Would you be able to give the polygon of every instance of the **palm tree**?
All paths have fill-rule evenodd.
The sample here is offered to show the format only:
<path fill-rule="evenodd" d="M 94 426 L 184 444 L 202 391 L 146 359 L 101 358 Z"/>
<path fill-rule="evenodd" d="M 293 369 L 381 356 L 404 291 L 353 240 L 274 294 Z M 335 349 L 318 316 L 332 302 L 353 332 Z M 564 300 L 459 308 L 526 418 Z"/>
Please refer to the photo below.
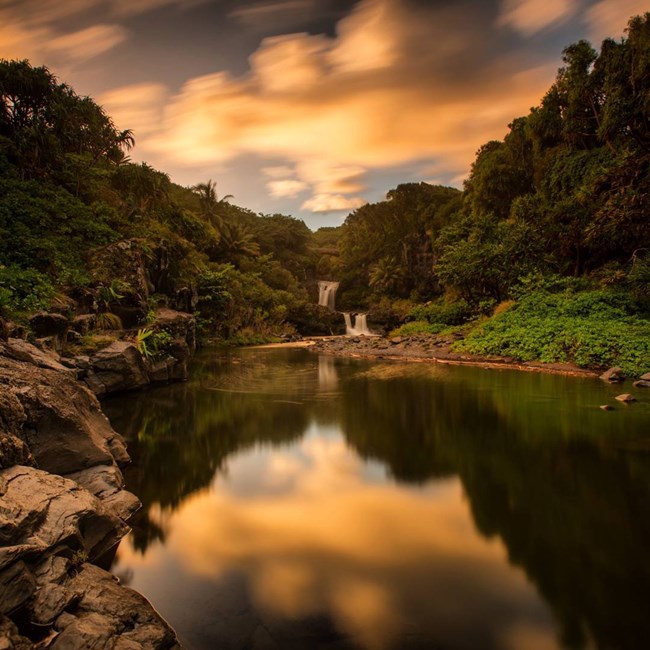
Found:
<path fill-rule="evenodd" d="M 199 183 L 191 188 L 198 196 L 201 208 L 202 216 L 208 220 L 219 233 L 224 226 L 220 208 L 231 199 L 235 197 L 231 195 L 226 195 L 220 199 L 216 191 L 217 183 L 210 180 L 204 183 Z"/>
<path fill-rule="evenodd" d="M 223 223 L 222 226 L 219 248 L 223 256 L 228 259 L 234 259 L 241 256 L 252 257 L 259 255 L 260 251 L 259 245 L 252 234 L 243 226 L 237 223 L 233 223 L 229 224 Z"/>

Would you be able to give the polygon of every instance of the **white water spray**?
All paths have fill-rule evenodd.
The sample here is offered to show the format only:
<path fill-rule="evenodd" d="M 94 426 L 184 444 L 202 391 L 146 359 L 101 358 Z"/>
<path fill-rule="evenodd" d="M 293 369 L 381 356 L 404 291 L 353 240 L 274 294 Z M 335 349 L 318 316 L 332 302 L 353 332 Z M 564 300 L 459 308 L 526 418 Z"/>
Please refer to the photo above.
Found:
<path fill-rule="evenodd" d="M 357 313 L 355 316 L 354 326 L 352 325 L 351 314 L 344 311 L 344 316 L 346 328 L 346 335 L 351 336 L 365 335 L 366 336 L 375 336 L 369 329 L 367 325 L 367 314 L 363 313 Z"/>

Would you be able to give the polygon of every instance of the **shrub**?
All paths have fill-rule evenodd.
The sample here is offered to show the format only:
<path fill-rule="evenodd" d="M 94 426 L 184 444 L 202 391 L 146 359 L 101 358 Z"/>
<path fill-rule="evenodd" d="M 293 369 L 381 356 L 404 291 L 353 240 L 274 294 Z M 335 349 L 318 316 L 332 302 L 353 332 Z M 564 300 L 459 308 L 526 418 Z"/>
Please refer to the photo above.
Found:
<path fill-rule="evenodd" d="M 477 327 L 462 341 L 456 344 L 456 349 L 475 354 L 490 354 L 511 356 L 523 361 L 572 362 L 582 367 L 600 368 L 616 364 L 632 375 L 639 375 L 650 370 L 650 321 L 634 313 L 634 302 L 624 295 L 615 292 L 595 291 L 553 293 L 543 290 L 538 290 L 523 298 L 510 308 Z"/>
<path fill-rule="evenodd" d="M 0 264 L 0 310 L 11 311 L 33 311 L 46 308 L 55 294 L 55 290 L 49 278 L 43 274 L 33 269 L 23 269 L 16 266 L 5 267 Z"/>

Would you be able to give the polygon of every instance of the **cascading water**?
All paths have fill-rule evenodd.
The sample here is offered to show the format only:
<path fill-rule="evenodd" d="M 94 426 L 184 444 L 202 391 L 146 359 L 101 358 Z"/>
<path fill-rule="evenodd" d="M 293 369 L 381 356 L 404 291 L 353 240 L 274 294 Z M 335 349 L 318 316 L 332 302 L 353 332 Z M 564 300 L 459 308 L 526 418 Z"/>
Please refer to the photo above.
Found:
<path fill-rule="evenodd" d="M 344 312 L 344 316 L 346 328 L 346 335 L 351 336 L 365 335 L 366 336 L 375 336 L 369 329 L 367 325 L 367 314 L 363 313 L 357 313 L 355 316 L 354 326 L 352 326 L 351 313 Z"/>
<path fill-rule="evenodd" d="M 339 286 L 339 282 L 322 281 L 318 281 L 319 291 L 319 298 L 318 303 L 320 306 L 324 306 L 328 308 L 332 311 L 335 311 L 335 299 L 337 290 Z"/>

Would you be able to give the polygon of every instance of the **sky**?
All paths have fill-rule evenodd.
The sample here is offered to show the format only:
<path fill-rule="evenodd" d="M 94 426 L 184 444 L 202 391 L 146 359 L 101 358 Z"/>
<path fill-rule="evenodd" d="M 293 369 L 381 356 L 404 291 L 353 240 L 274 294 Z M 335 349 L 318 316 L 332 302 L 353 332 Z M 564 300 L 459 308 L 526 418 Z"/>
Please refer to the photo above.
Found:
<path fill-rule="evenodd" d="M 620 38 L 630 16 L 650 10 L 650 0 L 0 0 L 0 59 L 29 59 L 33 65 L 45 65 L 80 94 L 93 96 L 121 129 L 133 129 L 137 146 L 130 156 L 168 173 L 174 182 L 189 186 L 210 179 L 216 181 L 219 195 L 234 194 L 233 202 L 262 214 L 284 213 L 300 218 L 311 228 L 340 225 L 348 213 L 365 203 L 380 200 L 399 183 L 423 181 L 461 187 L 479 145 L 504 136 L 511 121 L 537 105 L 555 77 L 564 47 L 583 38 L 598 47 L 605 36 Z"/>

